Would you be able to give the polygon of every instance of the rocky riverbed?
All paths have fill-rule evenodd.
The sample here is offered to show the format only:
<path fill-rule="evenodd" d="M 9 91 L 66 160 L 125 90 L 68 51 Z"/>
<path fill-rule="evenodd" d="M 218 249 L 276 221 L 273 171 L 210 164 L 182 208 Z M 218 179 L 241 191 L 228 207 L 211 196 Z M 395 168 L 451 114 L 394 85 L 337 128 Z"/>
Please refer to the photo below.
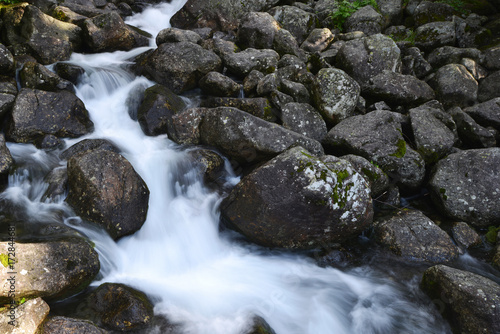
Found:
<path fill-rule="evenodd" d="M 30 144 L 50 154 L 57 153 L 56 162 L 40 171 L 47 187 L 40 200 L 49 203 L 65 199 L 56 222 L 68 217 L 68 207 L 86 222 L 106 231 L 115 241 L 138 232 L 147 219 L 151 190 L 116 144 L 104 139 L 85 139 L 68 148 L 66 140 L 80 138 L 96 130 L 86 106 L 74 91 L 86 69 L 67 61 L 72 54 L 123 51 L 144 47 L 144 51 L 127 60 L 127 70 L 156 82 L 154 86 L 138 85 L 127 98 L 128 113 L 147 136 L 167 135 L 171 141 L 191 148 L 190 161 L 208 187 L 220 195 L 220 229 L 236 231 L 243 242 L 278 251 L 306 254 L 323 267 L 355 267 L 375 249 L 376 253 L 414 267 L 422 274 L 420 289 L 432 299 L 454 333 L 500 333 L 500 10 L 499 0 L 461 1 L 381 0 L 363 3 L 332 0 L 289 1 L 285 0 L 190 0 L 171 18 L 171 26 L 153 36 L 124 22 L 127 17 L 152 5 L 155 1 L 39 0 L 0 6 L 0 116 L 3 125 L 0 137 L 0 171 L 2 188 L 6 190 L 20 166 L 9 150 L 10 143 Z M 116 283 L 87 288 L 98 277 L 100 261 L 93 244 L 68 226 L 57 223 L 27 228 L 29 221 L 3 194 L 0 200 L 1 300 L 6 307 L 0 311 L 2 333 L 63 333 L 123 331 L 144 332 L 157 325 L 149 296 L 128 286 Z M 72 306 L 80 310 L 79 319 L 49 307 L 80 292 L 82 297 Z M 275 333 L 264 318 L 254 316 L 247 333 Z M 459 256 L 471 253 L 482 265 L 482 273 L 457 264 Z M 226 160 L 242 180 L 236 185 L 225 182 Z M 175 325 L 162 323 L 163 332 L 181 333 Z M 13 267 L 21 273 L 12 281 Z M 151 37 L 157 45 L 147 49 Z"/>

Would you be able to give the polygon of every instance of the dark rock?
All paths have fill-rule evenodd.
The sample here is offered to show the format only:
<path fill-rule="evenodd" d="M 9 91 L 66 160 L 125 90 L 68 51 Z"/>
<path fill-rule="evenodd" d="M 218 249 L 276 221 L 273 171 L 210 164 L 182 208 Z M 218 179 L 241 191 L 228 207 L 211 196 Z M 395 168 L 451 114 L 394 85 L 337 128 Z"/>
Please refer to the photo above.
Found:
<path fill-rule="evenodd" d="M 389 25 L 397 25 L 401 23 L 403 16 L 403 8 L 408 6 L 407 2 L 403 7 L 403 0 L 378 0 L 377 3 L 379 11 L 386 19 Z"/>
<path fill-rule="evenodd" d="M 422 1 L 415 9 L 413 16 L 414 21 L 416 26 L 420 26 L 431 22 L 446 21 L 452 21 L 453 16 L 458 14 L 450 4 L 444 3 L 432 2 L 426 1 Z"/>
<path fill-rule="evenodd" d="M 500 131 L 500 98 L 496 98 L 489 101 L 482 103 L 477 104 L 471 107 L 464 109 L 464 111 L 468 114 L 479 124 L 484 127 L 492 126 Z"/>
<path fill-rule="evenodd" d="M 424 57 L 421 51 L 416 47 L 411 47 L 406 49 L 404 53 L 405 55 L 402 60 L 403 66 L 402 73 L 408 75 L 413 75 L 420 79 L 424 78 L 432 72 L 432 67 L 427 61 Z"/>
<path fill-rule="evenodd" d="M 234 108 L 219 107 L 205 114 L 200 126 L 200 137 L 203 144 L 214 146 L 219 149 L 228 156 L 243 164 L 254 164 L 272 158 L 294 145 L 302 145 L 315 155 L 321 155 L 323 150 L 319 142 L 286 129 L 276 124 L 271 123 Z"/>
<path fill-rule="evenodd" d="M 311 31 L 309 35 L 306 39 L 301 45 L 300 47 L 306 51 L 311 52 L 321 52 L 325 50 L 334 40 L 334 36 L 331 31 L 327 28 L 318 28 Z"/>
<path fill-rule="evenodd" d="M 443 316 L 449 320 L 452 326 L 457 332 L 464 333 L 479 333 L 492 334 L 500 332 L 500 323 L 498 314 L 500 306 L 500 286 L 492 280 L 476 274 L 442 265 L 438 265 L 427 269 L 424 273 L 421 284 L 422 289 L 440 306 Z"/>
<path fill-rule="evenodd" d="M 483 47 L 491 44 L 494 40 L 494 38 L 491 31 L 483 26 L 483 21 L 476 16 L 478 15 L 471 14 L 467 18 L 463 19 L 456 16 L 453 19 L 455 25 L 456 43 L 457 46 L 463 48 L 483 48 Z"/>
<path fill-rule="evenodd" d="M 176 28 L 167 28 L 160 31 L 156 37 L 156 43 L 158 46 L 164 43 L 186 42 L 190 42 L 196 44 L 200 44 L 202 40 L 201 36 L 195 32 L 187 30 L 184 30 Z"/>
<path fill-rule="evenodd" d="M 271 104 L 279 111 L 277 112 L 281 112 L 286 104 L 294 102 L 294 100 L 291 96 L 281 92 L 276 89 L 272 91 L 269 95 L 269 100 L 270 98 Z"/>
<path fill-rule="evenodd" d="M 271 94 L 271 93 L 279 88 L 281 84 L 281 81 L 277 74 L 278 73 L 272 73 L 263 77 L 259 82 L 256 88 L 256 92 L 258 96 L 265 96 Z"/>
<path fill-rule="evenodd" d="M 439 101 L 447 108 L 454 106 L 465 107 L 473 105 L 477 101 L 478 83 L 462 64 L 450 64 L 442 67 L 436 72 L 433 85 L 436 91 L 436 95 Z"/>
<path fill-rule="evenodd" d="M 243 77 L 250 73 L 252 70 L 256 70 L 265 73 L 265 74 L 274 72 L 276 69 L 279 55 L 276 51 L 269 49 L 260 50 L 249 48 L 244 51 L 225 55 L 224 58 L 224 63 L 228 70 L 236 75 Z"/>
<path fill-rule="evenodd" d="M 56 6 L 52 11 L 52 16 L 64 22 L 66 22 L 74 24 L 80 27 L 83 26 L 83 23 L 88 17 L 75 12 L 69 8 L 64 6 Z"/>
<path fill-rule="evenodd" d="M 455 31 L 455 26 L 453 22 L 447 22 L 433 22 L 425 24 L 419 27 L 415 31 L 415 45 L 424 51 L 428 51 L 444 46 L 454 46 L 456 38 Z"/>
<path fill-rule="evenodd" d="M 225 162 L 223 158 L 218 154 L 212 150 L 204 149 L 196 149 L 188 153 L 191 159 L 191 164 L 192 168 L 198 170 L 201 175 L 203 175 L 204 182 L 208 185 L 217 184 L 215 185 L 223 186 L 225 181 L 223 177 L 225 170 Z"/>
<path fill-rule="evenodd" d="M 15 320 L 11 319 L 11 309 L 9 309 L 10 304 L 6 304 L 9 306 L 3 308 L 4 310 L 0 312 L 0 331 L 5 334 L 28 333 L 38 333 L 37 330 L 49 313 L 50 307 L 42 298 L 37 298 L 26 301 L 15 308 L 14 314 Z"/>
<path fill-rule="evenodd" d="M 14 70 L 14 58 L 10 51 L 2 44 L 0 42 L 0 74 L 12 74 L 13 68 Z"/>
<path fill-rule="evenodd" d="M 85 139 L 80 141 L 67 149 L 60 154 L 60 158 L 64 160 L 68 160 L 75 155 L 79 153 L 85 152 L 97 149 L 104 150 L 108 150 L 116 153 L 120 153 L 120 150 L 111 142 L 105 139 Z"/>
<path fill-rule="evenodd" d="M 478 61 L 482 58 L 481 51 L 477 49 L 473 48 L 459 48 L 451 46 L 445 46 L 434 49 L 429 55 L 428 58 L 428 62 L 435 68 L 439 68 L 445 65 L 452 64 L 459 64 L 463 58 L 470 58 Z"/>
<path fill-rule="evenodd" d="M 486 70 L 481 66 L 478 63 L 478 62 L 470 58 L 463 58 L 460 62 L 471 74 L 474 78 L 478 81 L 485 78 L 488 74 Z"/>
<path fill-rule="evenodd" d="M 482 241 L 478 233 L 473 229 L 465 222 L 455 222 L 451 230 L 451 233 L 457 245 L 461 248 L 465 250 L 475 246 L 479 246 L 482 242 Z"/>
<path fill-rule="evenodd" d="M 393 211 L 396 209 L 401 207 L 401 197 L 398 186 L 391 185 L 388 189 L 378 196 L 373 198 L 374 205 L 375 209 L 382 210 Z"/>
<path fill-rule="evenodd" d="M 69 81 L 74 84 L 76 85 L 78 83 L 80 76 L 84 74 L 85 70 L 81 67 L 80 66 L 68 63 L 59 62 L 55 64 L 54 69 L 57 74 L 58 75 L 62 78 Z"/>
<path fill-rule="evenodd" d="M 288 30 L 284 29 L 280 29 L 275 35 L 273 42 L 272 49 L 279 53 L 278 54 L 282 56 L 288 54 L 297 56 L 305 59 L 305 55 L 303 51 L 299 47 L 299 45 L 297 41 L 294 37 Z"/>
<path fill-rule="evenodd" d="M 500 70 L 500 46 L 495 46 L 484 51 L 484 65 L 487 69 L 492 70 Z"/>
<path fill-rule="evenodd" d="M 201 121 L 206 113 L 211 112 L 211 109 L 203 108 L 190 108 L 173 115 L 171 123 L 168 127 L 168 137 L 173 141 L 179 144 L 192 145 L 197 145 L 201 143 L 200 138 L 200 130 L 199 128 Z"/>
<path fill-rule="evenodd" d="M 174 114 L 186 108 L 186 105 L 184 101 L 165 86 L 157 84 L 145 90 L 144 99 L 138 110 L 137 118 L 144 133 L 149 136 L 154 136 L 167 133 L 168 122 L 169 122 Z"/>
<path fill-rule="evenodd" d="M 276 116 L 278 113 L 267 98 L 260 97 L 258 98 L 213 98 L 207 99 L 202 101 L 200 106 L 208 108 L 225 107 L 232 107 L 246 112 L 262 119 L 269 122 L 274 122 L 278 119 Z"/>
<path fill-rule="evenodd" d="M 9 172 L 14 163 L 14 161 L 10 152 L 6 144 L 5 137 L 1 132 L 0 135 L 0 174 L 5 175 L 7 175 Z"/>
<path fill-rule="evenodd" d="M 67 192 L 67 179 L 68 181 L 67 172 L 67 167 L 54 168 L 45 178 L 44 182 L 48 184 L 47 189 L 42 197 L 42 201 L 48 200 L 51 201 L 57 201 L 64 198 Z"/>
<path fill-rule="evenodd" d="M 145 222 L 148 207 L 149 191 L 146 185 L 127 160 L 119 154 L 104 149 L 95 149 L 77 154 L 68 160 L 68 186 L 69 190 L 66 202 L 83 218 L 100 225 L 105 228 L 113 239 L 136 232 Z"/>
<path fill-rule="evenodd" d="M 6 115 L 10 113 L 14 104 L 15 99 L 18 92 L 17 88 L 17 84 L 15 80 L 10 78 L 0 78 L 0 120 L 2 120 Z"/>
<path fill-rule="evenodd" d="M 482 80 L 480 81 L 478 90 L 478 94 L 477 96 L 479 101 L 482 102 L 488 101 L 495 98 L 500 97 L 500 71 L 495 71 L 497 72 L 492 73 Z"/>
<path fill-rule="evenodd" d="M 264 78 L 264 74 L 261 72 L 256 70 L 252 70 L 245 78 L 243 81 L 243 88 L 245 96 L 249 97 L 253 97 L 256 93 L 256 89 L 259 82 L 261 80 Z"/>
<path fill-rule="evenodd" d="M 376 34 L 381 33 L 384 25 L 385 21 L 382 15 L 375 10 L 371 5 L 367 5 L 358 9 L 357 11 L 347 18 L 344 24 L 344 31 L 347 32 L 361 31 L 367 36 Z"/>
<path fill-rule="evenodd" d="M 218 72 L 208 72 L 204 77 L 199 80 L 199 85 L 203 92 L 208 95 L 223 97 L 237 97 L 239 94 L 242 86 L 230 78 Z"/>
<path fill-rule="evenodd" d="M 54 300 L 62 299 L 83 290 L 98 274 L 100 266 L 97 252 L 90 246 L 88 242 L 80 238 L 71 238 L 61 241 L 49 241 L 37 243 L 16 243 L 16 267 L 24 273 L 16 276 L 16 298 L 32 298 L 41 297 Z M 6 283 L 0 291 L 0 301 L 5 302 L 10 302 Z M 8 242 L 0 242 L 0 253 L 7 254 Z"/>
<path fill-rule="evenodd" d="M 474 149 L 452 154 L 438 162 L 429 182 L 432 198 L 435 204 L 442 208 L 445 214 L 459 221 L 464 221 L 478 227 L 485 227 L 497 223 L 500 218 L 500 208 L 497 204 L 497 199 L 500 192 L 500 148 L 490 148 L 486 149 Z"/>
<path fill-rule="evenodd" d="M 347 161 L 335 158 L 328 160 L 320 160 L 301 147 L 295 147 L 283 153 L 255 170 L 244 178 L 221 204 L 221 213 L 224 220 L 230 227 L 240 232 L 252 241 L 268 247 L 277 247 L 307 249 L 331 244 L 359 234 L 370 225 L 373 213 L 369 189 L 363 177 L 355 171 Z"/>
<path fill-rule="evenodd" d="M 457 128 L 458 134 L 461 140 L 464 147 L 469 148 L 485 148 L 497 146 L 496 145 L 495 133 L 488 130 L 489 129 L 484 128 L 476 123 L 473 118 L 459 108 L 455 107 L 448 110 L 448 113 L 452 116 Z"/>
<path fill-rule="evenodd" d="M 371 194 L 373 198 L 377 197 L 385 192 L 389 188 L 390 184 L 389 178 L 380 168 L 361 156 L 353 155 L 345 155 L 340 158 L 351 163 L 357 172 L 361 174 L 365 179 L 369 186 L 371 190 Z"/>
<path fill-rule="evenodd" d="M 238 30 L 237 39 L 238 44 L 244 49 L 248 48 L 263 49 L 269 49 L 272 47 L 274 38 L 280 27 L 278 23 L 269 13 L 261 12 L 249 12 L 242 17 Z"/>
<path fill-rule="evenodd" d="M 75 138 L 86 134 L 93 130 L 93 124 L 89 118 L 88 113 L 82 101 L 73 94 L 67 91 L 53 92 L 49 92 L 24 88 L 19 92 L 9 118 L 6 133 L 7 138 L 13 141 L 22 143 L 35 142 L 41 139 L 46 135 L 51 134 L 57 137 L 66 137 Z"/>
<path fill-rule="evenodd" d="M 433 263 L 440 263 L 452 261 L 458 257 L 458 249 L 446 232 L 441 229 L 431 220 L 419 211 L 403 209 L 385 217 L 375 220 L 373 225 L 376 241 L 397 255 L 411 261 Z"/>
<path fill-rule="evenodd" d="M 147 56 L 139 65 L 144 67 L 144 74 L 153 80 L 165 86 L 177 94 L 195 88 L 199 80 L 206 74 L 212 71 L 220 71 L 222 63 L 220 59 L 214 52 L 206 50 L 196 44 L 188 42 L 179 42 L 177 43 L 163 43 L 153 52 Z"/>
<path fill-rule="evenodd" d="M 310 103 L 310 95 L 308 90 L 303 84 L 294 82 L 283 78 L 281 80 L 280 90 L 284 93 L 293 97 L 294 101 L 300 103 Z"/>
<path fill-rule="evenodd" d="M 251 327 L 247 333 L 248 334 L 275 334 L 275 332 L 266 321 L 265 319 L 259 316 L 254 316 L 252 320 L 252 324 Z"/>
<path fill-rule="evenodd" d="M 78 334 L 82 333 L 89 334 L 105 334 L 108 332 L 96 326 L 90 321 L 59 316 L 54 316 L 45 321 L 42 326 L 40 334 Z"/>
<path fill-rule="evenodd" d="M 289 6 L 285 5 L 272 8 L 269 12 L 280 24 L 283 28 L 287 30 L 294 36 L 297 41 L 299 45 L 302 44 L 312 30 L 317 27 L 317 17 L 313 13 L 307 12 L 295 6 Z"/>
<path fill-rule="evenodd" d="M 66 90 L 72 93 L 76 92 L 72 83 L 68 81 L 63 79 L 56 74 L 50 71 L 44 66 L 37 63 L 31 62 L 26 62 L 23 66 L 19 73 L 21 86 L 25 88 L 37 89 L 47 91 L 57 91 Z"/>
<path fill-rule="evenodd" d="M 326 123 L 318 112 L 313 107 L 306 103 L 294 103 L 285 104 L 281 111 L 280 117 L 282 121 L 282 126 L 305 136 L 319 141 L 321 142 L 327 133 Z"/>

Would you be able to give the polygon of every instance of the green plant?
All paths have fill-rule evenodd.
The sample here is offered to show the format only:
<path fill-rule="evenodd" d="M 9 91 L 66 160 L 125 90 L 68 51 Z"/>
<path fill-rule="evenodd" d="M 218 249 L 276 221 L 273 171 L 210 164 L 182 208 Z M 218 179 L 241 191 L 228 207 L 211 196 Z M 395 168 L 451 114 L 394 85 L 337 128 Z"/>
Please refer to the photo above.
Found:
<path fill-rule="evenodd" d="M 368 5 L 370 5 L 377 10 L 379 9 L 375 0 L 357 0 L 353 2 L 346 0 L 337 0 L 336 2 L 338 7 L 337 11 L 333 12 L 330 16 L 333 24 L 335 27 L 342 31 L 343 25 L 346 20 L 355 12 L 359 9 Z"/>
<path fill-rule="evenodd" d="M 16 4 L 20 2 L 19 0 L 0 0 L 0 5 L 7 5 Z"/>

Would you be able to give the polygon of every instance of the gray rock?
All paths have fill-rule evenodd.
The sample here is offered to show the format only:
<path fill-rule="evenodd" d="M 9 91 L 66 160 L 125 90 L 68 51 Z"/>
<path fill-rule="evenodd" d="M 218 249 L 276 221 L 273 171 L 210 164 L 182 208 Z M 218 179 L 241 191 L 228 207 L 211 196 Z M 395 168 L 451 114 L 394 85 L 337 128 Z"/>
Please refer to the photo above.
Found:
<path fill-rule="evenodd" d="M 341 158 L 350 162 L 356 170 L 356 171 L 362 175 L 370 186 L 372 198 L 378 197 L 384 193 L 390 186 L 390 181 L 387 175 L 378 167 L 366 159 L 360 156 L 351 154 L 342 156 Z"/>
<path fill-rule="evenodd" d="M 445 231 L 444 231 L 421 212 L 416 210 L 400 209 L 388 216 L 375 220 L 373 226 L 374 226 L 375 240 L 390 250 L 397 255 L 411 261 L 433 263 L 442 263 L 451 261 L 457 258 L 459 254 L 458 249 Z"/>
<path fill-rule="evenodd" d="M 242 86 L 230 78 L 218 72 L 208 72 L 204 77 L 199 80 L 199 85 L 203 92 L 208 95 L 223 97 L 237 97 L 239 94 Z"/>
<path fill-rule="evenodd" d="M 252 70 L 256 70 L 266 74 L 274 72 L 277 67 L 277 63 L 280 55 L 275 51 L 270 49 L 259 50 L 250 48 L 240 52 L 224 55 L 224 63 L 230 72 L 242 77 L 248 75 Z"/>
<path fill-rule="evenodd" d="M 213 151 L 208 149 L 196 149 L 188 152 L 190 159 L 190 167 L 198 171 L 203 177 L 204 182 L 209 186 L 216 185 L 220 186 L 224 186 L 225 161 L 220 155 Z"/>
<path fill-rule="evenodd" d="M 478 99 L 481 103 L 495 98 L 500 97 L 500 71 L 496 71 L 488 75 L 487 77 L 480 81 L 478 91 Z"/>
<path fill-rule="evenodd" d="M 403 16 L 403 7 L 407 7 L 403 5 L 403 0 L 379 0 L 377 2 L 380 13 L 385 17 L 389 25 L 397 25 L 401 23 Z"/>
<path fill-rule="evenodd" d="M 459 48 L 451 46 L 445 46 L 434 49 L 429 55 L 427 61 L 435 68 L 439 68 L 445 65 L 452 64 L 459 64 L 463 58 L 470 58 L 474 60 L 478 61 L 482 59 L 482 55 L 480 50 L 473 48 Z"/>
<path fill-rule="evenodd" d="M 444 213 L 454 219 L 466 222 L 478 227 L 485 227 L 497 223 L 500 218 L 500 208 L 497 204 L 500 191 L 500 148 L 488 148 L 486 149 L 474 149 L 452 154 L 438 162 L 429 182 L 431 197 L 435 204 L 442 208 Z"/>
<path fill-rule="evenodd" d="M 473 105 L 477 101 L 478 83 L 462 64 L 450 64 L 442 67 L 436 72 L 433 85 L 436 91 L 436 95 L 439 101 L 447 108 L 454 106 L 465 107 Z"/>
<path fill-rule="evenodd" d="M 98 273 L 100 267 L 98 254 L 87 241 L 80 238 L 70 238 L 62 241 L 48 241 L 37 243 L 16 243 L 16 261 L 7 268 L 2 267 L 3 275 L 7 277 L 7 271 L 15 270 L 18 274 L 15 278 L 15 291 L 16 299 L 27 298 L 25 299 L 40 297 L 55 300 L 63 299 L 81 291 L 88 286 Z M 5 283 L 0 291 L 0 299 L 2 303 L 11 301 L 9 297 L 10 285 Z M 0 253 L 7 254 L 9 245 L 7 241 L 0 243 Z"/>
<path fill-rule="evenodd" d="M 262 12 L 249 12 L 242 17 L 239 27 L 238 26 L 237 41 L 238 45 L 244 49 L 248 48 L 263 49 L 269 49 L 272 47 L 274 38 L 280 27 L 279 23 L 268 13 Z"/>
<path fill-rule="evenodd" d="M 498 130 L 500 130 L 500 98 L 496 98 L 489 101 L 477 104 L 471 107 L 463 109 L 468 114 L 479 124 L 484 127 L 492 126 Z"/>
<path fill-rule="evenodd" d="M 169 122 L 168 131 L 168 137 L 173 141 L 179 144 L 192 145 L 196 145 L 201 144 L 199 127 L 204 115 L 212 110 L 205 108 L 191 108 L 182 111 L 172 116 L 171 125 Z"/>
<path fill-rule="evenodd" d="M 22 88 L 18 95 L 9 118 L 6 133 L 7 138 L 12 141 L 23 143 L 31 143 L 39 141 L 46 135 L 53 135 L 57 137 L 66 137 L 75 138 L 86 134 L 93 130 L 93 124 L 89 118 L 88 113 L 82 101 L 73 94 L 67 91 L 51 92 Z"/>
<path fill-rule="evenodd" d="M 52 202 L 57 201 L 66 197 L 67 187 L 67 167 L 54 168 L 44 179 L 44 182 L 48 185 L 47 189 L 42 197 L 42 201 L 47 201 L 47 200 Z"/>
<path fill-rule="evenodd" d="M 0 133 L 0 172 L 3 176 L 7 176 L 10 170 L 14 163 L 14 161 L 10 152 L 6 144 L 5 138 L 4 134 Z"/>
<path fill-rule="evenodd" d="M 91 322 L 87 320 L 77 319 L 59 316 L 54 316 L 45 321 L 41 327 L 41 334 L 77 334 L 81 333 L 90 334 L 105 334 L 109 332 L 96 326 Z"/>
<path fill-rule="evenodd" d="M 245 78 L 243 81 L 243 87 L 244 93 L 246 97 L 251 97 L 255 96 L 257 86 L 260 80 L 264 79 L 264 74 L 261 72 L 256 70 L 252 70 Z"/>
<path fill-rule="evenodd" d="M 426 1 L 422 1 L 415 9 L 413 16 L 416 26 L 420 26 L 431 22 L 446 21 L 452 21 L 453 16 L 458 14 L 450 4 L 444 3 L 437 3 Z"/>
<path fill-rule="evenodd" d="M 15 79 L 5 78 L 8 80 L 0 80 L 0 119 L 2 119 L 11 112 L 13 106 L 18 92 L 17 88 L 17 84 Z"/>
<path fill-rule="evenodd" d="M 352 154 L 359 155 L 375 163 L 400 186 L 407 188 L 416 188 L 422 183 L 425 172 L 425 164 L 423 158 L 415 151 L 406 144 L 402 134 L 401 115 L 393 112 L 382 110 L 377 110 L 364 115 L 350 117 L 341 122 L 331 129 L 323 141 L 325 146 L 337 155 Z"/>
<path fill-rule="evenodd" d="M 422 289 L 432 298 L 436 301 L 441 308 L 443 314 L 451 323 L 455 325 L 456 330 L 461 333 L 477 333 L 492 334 L 500 332 L 500 324 L 498 311 L 500 307 L 500 286 L 492 280 L 476 274 L 442 265 L 438 265 L 427 269 L 424 273 L 421 284 Z"/>
<path fill-rule="evenodd" d="M 355 171 L 347 161 L 335 158 L 325 161 L 320 160 L 301 147 L 295 147 L 283 153 L 255 170 L 244 178 L 221 204 L 221 214 L 226 223 L 232 228 L 240 232 L 252 241 L 265 246 L 301 249 L 307 249 L 331 244 L 359 234 L 371 224 L 373 214 L 370 191 L 363 177 Z"/>
<path fill-rule="evenodd" d="M 297 41 L 299 45 L 302 44 L 312 30 L 317 27 L 317 18 L 315 14 L 305 11 L 295 6 L 279 6 L 271 9 L 269 12 L 280 24 L 283 28 L 287 30 L 294 36 Z"/>
<path fill-rule="evenodd" d="M 315 155 L 320 155 L 324 152 L 320 143 L 316 141 L 286 129 L 276 124 L 270 123 L 237 109 L 233 108 L 220 107 L 212 110 L 204 115 L 200 125 L 200 137 L 203 144 L 214 146 L 226 155 L 231 158 L 242 164 L 253 164 L 267 160 L 279 154 L 294 145 L 302 145 Z"/>
<path fill-rule="evenodd" d="M 11 310 L 8 306 L 5 311 L 0 311 L 0 331 L 5 334 L 30 333 L 38 333 L 37 331 L 49 313 L 49 306 L 42 298 L 37 298 L 29 300 L 15 308 L 12 315 L 14 319 L 11 318 Z"/>
<path fill-rule="evenodd" d="M 297 41 L 294 37 L 288 30 L 284 29 L 280 29 L 275 35 L 273 42 L 272 48 L 282 56 L 288 54 L 297 56 L 305 59 L 305 55 L 303 51 L 299 47 L 299 45 Z"/>
<path fill-rule="evenodd" d="M 463 58 L 460 62 L 471 74 L 474 78 L 478 81 L 485 78 L 488 74 L 488 73 L 483 67 L 478 64 L 478 62 L 470 58 Z"/>
<path fill-rule="evenodd" d="M 318 112 L 313 107 L 306 103 L 297 103 L 288 103 L 282 108 L 280 118 L 281 118 L 283 127 L 291 130 L 310 138 L 317 140 L 321 142 L 327 133 L 326 123 Z"/>
<path fill-rule="evenodd" d="M 201 36 L 193 31 L 174 28 L 171 27 L 161 30 L 156 37 L 156 43 L 158 46 L 164 43 L 186 42 L 190 42 L 196 44 L 200 44 L 202 40 Z"/>
<path fill-rule="evenodd" d="M 463 249 L 468 249 L 472 247 L 481 245 L 482 241 L 478 233 L 473 229 L 465 222 L 457 222 L 453 224 L 451 231 L 453 238 L 458 246 Z"/>
<path fill-rule="evenodd" d="M 343 120 L 356 114 L 355 109 L 359 99 L 360 91 L 360 87 L 357 82 L 343 71 L 339 69 L 329 68 L 331 69 L 321 69 L 316 76 L 312 91 L 312 97 L 313 103 L 323 116 L 326 121 L 331 124 L 336 124 Z"/>
<path fill-rule="evenodd" d="M 308 90 L 303 84 L 295 82 L 285 79 L 281 79 L 280 90 L 284 93 L 288 95 L 292 96 L 295 102 L 302 103 L 310 103 L 310 95 Z"/>
<path fill-rule="evenodd" d="M 47 91 L 57 91 L 66 90 L 73 93 L 76 92 L 72 83 L 68 81 L 63 79 L 56 74 L 50 71 L 44 66 L 34 62 L 26 62 L 23 66 L 19 73 L 20 81 L 22 87 L 26 88 L 37 89 Z"/>
<path fill-rule="evenodd" d="M 318 0 L 314 6 L 314 12 L 317 16 L 320 21 L 320 25 L 327 28 L 332 29 L 335 27 L 335 23 L 331 16 L 331 13 L 338 11 L 339 7 L 337 0 Z"/>
<path fill-rule="evenodd" d="M 279 111 L 280 113 L 286 104 L 294 102 L 294 100 L 291 96 L 279 91 L 277 89 L 272 91 L 269 95 L 269 101 L 270 99 L 272 105 Z"/>
<path fill-rule="evenodd" d="M 0 42 L 0 74 L 11 74 L 11 73 L 14 68 L 14 58 L 10 51 L 2 44 Z"/>
<path fill-rule="evenodd" d="M 425 24 L 419 27 L 415 31 L 415 45 L 424 51 L 429 51 L 436 48 L 444 46 L 454 46 L 456 38 L 455 31 L 455 26 L 453 22 L 433 22 Z"/>
<path fill-rule="evenodd" d="M 470 14 L 467 18 L 463 19 L 457 16 L 456 15 L 453 19 L 455 25 L 456 37 L 456 46 L 463 48 L 483 48 L 488 45 L 494 44 L 495 39 L 494 34 L 492 31 L 483 26 L 484 21 L 479 18 L 476 14 Z"/>
<path fill-rule="evenodd" d="M 62 21 L 74 24 L 78 26 L 81 26 L 84 20 L 88 19 L 88 17 L 75 12 L 69 8 L 65 6 L 57 6 L 53 8 L 52 14 L 55 18 L 56 17 Z"/>
<path fill-rule="evenodd" d="M 201 78 L 206 74 L 212 71 L 220 71 L 222 64 L 221 59 L 212 51 L 206 50 L 196 44 L 188 42 L 179 42 L 177 43 L 163 43 L 153 52 L 140 62 L 139 66 L 143 66 L 142 73 L 157 82 L 165 86 L 177 94 L 195 88 Z"/>
<path fill-rule="evenodd" d="M 484 51 L 484 65 L 487 69 L 492 70 L 500 70 L 500 46 L 495 46 Z"/>
<path fill-rule="evenodd" d="M 376 34 L 381 33 L 384 25 L 385 21 L 382 15 L 375 10 L 370 4 L 366 6 L 362 7 L 346 19 L 344 26 L 344 31 L 347 32 L 361 31 L 367 36 Z"/>
<path fill-rule="evenodd" d="M 55 64 L 53 68 L 56 74 L 60 77 L 71 82 L 72 83 L 76 85 L 77 84 L 79 80 L 81 75 L 85 74 L 85 70 L 81 67 L 77 65 L 71 64 L 69 63 L 59 62 Z"/>
<path fill-rule="evenodd" d="M 121 155 L 108 150 L 95 149 L 77 154 L 68 160 L 68 186 L 69 190 L 66 201 L 80 216 L 105 228 L 112 238 L 116 239 L 135 232 L 140 229 L 145 221 L 148 207 L 149 191 L 145 183 L 135 171 L 130 163 Z"/>
<path fill-rule="evenodd" d="M 413 75 L 420 79 L 425 77 L 432 72 L 432 67 L 429 63 L 424 57 L 421 51 L 416 47 L 411 47 L 406 49 L 404 53 L 405 55 L 402 60 L 403 67 L 402 69 L 402 73 L 408 75 Z"/>
<path fill-rule="evenodd" d="M 281 84 L 281 80 L 280 79 L 275 72 L 267 75 L 262 78 L 259 82 L 256 88 L 256 92 L 258 96 L 264 96 L 268 95 L 274 91 L 278 89 L 278 88 Z"/>
<path fill-rule="evenodd" d="M 68 160 L 72 157 L 80 153 L 98 149 L 102 150 L 106 150 L 117 153 L 120 153 L 120 151 L 111 141 L 104 139 L 85 139 L 78 142 L 62 152 L 59 157 L 64 160 Z"/>
<path fill-rule="evenodd" d="M 200 105 L 202 107 L 210 108 L 223 107 L 232 107 L 246 112 L 262 119 L 269 122 L 274 122 L 277 120 L 277 116 L 278 112 L 273 107 L 268 99 L 263 97 L 258 97 L 256 98 L 213 98 L 207 99 L 202 101 Z"/>
<path fill-rule="evenodd" d="M 318 28 L 312 30 L 306 39 L 301 45 L 300 47 L 304 50 L 308 52 L 321 52 L 325 50 L 333 41 L 335 36 L 332 33 L 329 28 Z"/>
<path fill-rule="evenodd" d="M 456 123 L 458 134 L 461 140 L 464 147 L 469 148 L 484 148 L 497 146 L 496 145 L 495 133 L 488 130 L 484 128 L 475 122 L 473 118 L 459 108 L 455 107 L 448 110 L 448 113 L 452 116 L 455 123 Z"/>

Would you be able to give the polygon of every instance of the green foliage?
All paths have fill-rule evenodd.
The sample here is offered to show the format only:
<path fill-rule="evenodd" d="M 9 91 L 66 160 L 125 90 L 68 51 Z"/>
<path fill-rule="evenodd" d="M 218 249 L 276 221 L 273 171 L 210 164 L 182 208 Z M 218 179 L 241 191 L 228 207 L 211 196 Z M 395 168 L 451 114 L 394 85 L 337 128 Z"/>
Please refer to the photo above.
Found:
<path fill-rule="evenodd" d="M 21 2 L 18 0 L 0 0 L 0 5 L 6 5 L 17 4 Z"/>
<path fill-rule="evenodd" d="M 338 10 L 332 13 L 330 16 L 332 20 L 335 27 L 342 31 L 343 25 L 346 20 L 354 13 L 359 9 L 368 5 L 370 5 L 377 10 L 379 9 L 375 0 L 357 0 L 353 2 L 349 2 L 348 0 L 337 0 Z"/>
<path fill-rule="evenodd" d="M 415 43 L 416 33 L 413 29 L 407 29 L 406 33 L 403 35 L 390 35 L 389 37 L 395 41 L 396 42 L 408 42 L 412 45 L 416 44 Z"/>

